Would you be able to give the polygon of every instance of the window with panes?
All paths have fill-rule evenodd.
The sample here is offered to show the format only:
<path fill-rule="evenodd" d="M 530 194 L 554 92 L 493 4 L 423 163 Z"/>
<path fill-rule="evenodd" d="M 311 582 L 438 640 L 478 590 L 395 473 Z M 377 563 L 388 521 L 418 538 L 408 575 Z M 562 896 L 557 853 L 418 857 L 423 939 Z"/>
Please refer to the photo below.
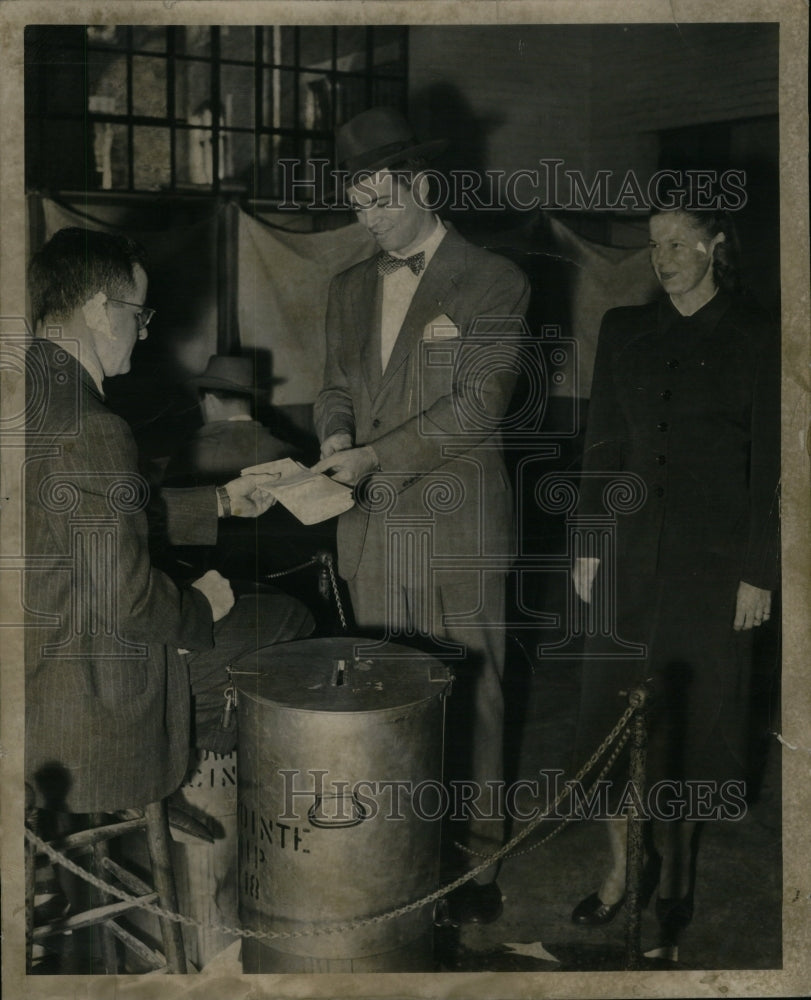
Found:
<path fill-rule="evenodd" d="M 258 198 L 279 199 L 286 196 L 281 160 L 332 160 L 334 128 L 369 106 L 387 104 L 407 110 L 407 29 L 400 26 L 97 26 L 30 26 L 26 32 L 27 183 L 33 188 L 142 192 L 231 191 Z"/>

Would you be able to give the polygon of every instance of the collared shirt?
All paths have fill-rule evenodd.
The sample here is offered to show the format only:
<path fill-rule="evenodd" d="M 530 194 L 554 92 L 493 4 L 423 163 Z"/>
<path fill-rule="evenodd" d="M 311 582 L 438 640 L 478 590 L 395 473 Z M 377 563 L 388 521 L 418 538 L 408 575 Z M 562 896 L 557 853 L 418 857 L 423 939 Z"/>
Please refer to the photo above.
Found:
<path fill-rule="evenodd" d="M 447 231 L 440 219 L 436 218 L 436 224 L 432 232 L 422 244 L 410 250 L 408 254 L 391 252 L 391 256 L 403 259 L 420 252 L 425 253 L 425 266 L 418 276 L 408 267 L 403 267 L 383 277 L 381 332 L 381 370 L 385 371 L 398 335 L 420 281 L 431 260 Z"/>

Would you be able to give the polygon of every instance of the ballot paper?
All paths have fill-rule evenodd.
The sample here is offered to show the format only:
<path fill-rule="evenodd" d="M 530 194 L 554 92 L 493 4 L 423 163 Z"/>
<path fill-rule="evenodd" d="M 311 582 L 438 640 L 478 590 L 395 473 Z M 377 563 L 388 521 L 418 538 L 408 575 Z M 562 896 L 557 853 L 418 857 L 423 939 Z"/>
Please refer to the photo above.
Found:
<path fill-rule="evenodd" d="M 316 524 L 349 510 L 354 504 L 352 490 L 348 487 L 338 483 L 323 474 L 313 472 L 305 466 L 289 458 L 264 463 L 241 470 L 241 474 L 282 474 L 280 478 L 267 487 L 268 491 L 302 523 L 306 525 Z"/>

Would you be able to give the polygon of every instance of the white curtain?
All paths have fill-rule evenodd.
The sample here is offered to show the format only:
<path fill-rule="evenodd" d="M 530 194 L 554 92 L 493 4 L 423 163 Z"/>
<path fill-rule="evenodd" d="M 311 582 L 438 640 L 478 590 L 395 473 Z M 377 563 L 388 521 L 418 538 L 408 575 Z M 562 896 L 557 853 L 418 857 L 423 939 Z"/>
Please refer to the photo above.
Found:
<path fill-rule="evenodd" d="M 271 227 L 240 211 L 239 216 L 238 309 L 241 348 L 265 348 L 272 352 L 274 376 L 286 380 L 274 388 L 273 401 L 275 405 L 307 404 L 313 402 L 321 386 L 325 351 L 325 318 L 328 287 L 333 276 L 355 263 L 370 256 L 375 250 L 374 241 L 363 227 L 355 223 L 324 233 L 293 233 Z"/>

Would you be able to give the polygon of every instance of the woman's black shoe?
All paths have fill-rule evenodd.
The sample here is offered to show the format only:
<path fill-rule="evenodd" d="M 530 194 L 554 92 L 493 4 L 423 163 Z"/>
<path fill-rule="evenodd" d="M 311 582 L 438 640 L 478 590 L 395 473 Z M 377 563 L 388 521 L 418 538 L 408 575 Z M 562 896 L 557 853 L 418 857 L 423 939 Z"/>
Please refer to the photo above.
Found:
<path fill-rule="evenodd" d="M 573 923 L 580 926 L 598 926 L 606 924 L 613 920 L 625 902 L 625 896 L 613 904 L 604 904 L 596 892 L 582 900 L 574 909 L 571 918 Z"/>
<path fill-rule="evenodd" d="M 604 904 L 597 893 L 592 893 L 575 907 L 571 918 L 573 923 L 582 926 L 597 926 L 607 924 L 613 919 L 625 903 L 625 894 L 620 900 L 613 904 Z M 661 870 L 661 856 L 657 853 L 648 855 L 642 874 L 640 889 L 640 902 L 642 907 L 647 906 L 658 884 Z"/>

